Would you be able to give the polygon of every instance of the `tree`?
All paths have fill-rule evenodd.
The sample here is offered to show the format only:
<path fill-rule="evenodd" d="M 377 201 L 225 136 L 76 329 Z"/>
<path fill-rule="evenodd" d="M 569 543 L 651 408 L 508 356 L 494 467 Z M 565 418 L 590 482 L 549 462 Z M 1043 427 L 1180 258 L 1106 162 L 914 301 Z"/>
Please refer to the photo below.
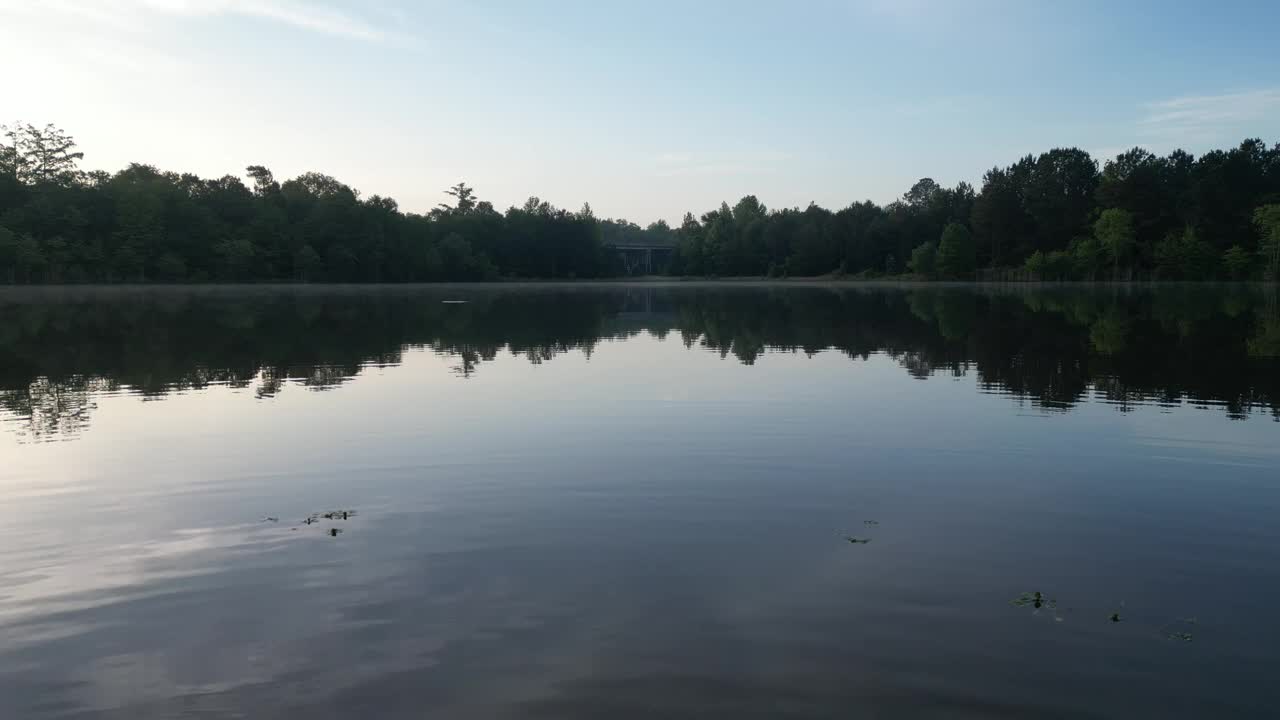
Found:
<path fill-rule="evenodd" d="M 1049 279 L 1047 277 L 1049 266 L 1047 256 L 1043 251 L 1037 250 L 1028 257 L 1024 264 L 1025 269 L 1031 274 L 1034 279 L 1041 280 Z"/>
<path fill-rule="evenodd" d="M 942 234 L 937 253 L 937 270 L 943 276 L 956 278 L 969 277 L 974 272 L 976 265 L 976 250 L 970 231 L 963 225 L 954 222 L 947 225 Z"/>
<path fill-rule="evenodd" d="M 238 282 L 246 281 L 251 271 L 254 258 L 254 248 L 247 238 L 243 237 L 226 238 L 216 246 L 215 251 L 219 258 L 221 266 L 220 275 L 222 279 Z"/>
<path fill-rule="evenodd" d="M 1125 210 L 1112 208 L 1103 211 L 1094 226 L 1095 235 L 1113 261 L 1113 277 L 1118 278 L 1120 264 L 1127 261 L 1131 253 L 1134 242 L 1134 234 L 1132 216 Z"/>
<path fill-rule="evenodd" d="M 1181 233 L 1172 233 L 1155 247 L 1155 263 L 1161 279 L 1203 280 L 1211 278 L 1218 263 L 1218 259 L 1212 246 L 1200 240 L 1193 227 L 1187 225 Z"/>
<path fill-rule="evenodd" d="M 268 197 L 276 195 L 280 192 L 280 186 L 275 180 L 271 171 L 263 166 L 259 165 L 251 165 L 246 168 L 246 172 L 254 180 L 254 193 L 259 197 Z"/>
<path fill-rule="evenodd" d="M 1088 153 L 1077 148 L 1058 148 L 1042 154 L 1036 160 L 1026 184 L 1023 203 L 1035 226 L 1035 247 L 1047 252 L 1066 248 L 1070 240 L 1085 231 L 1095 205 L 1095 195 L 1099 180 L 1097 166 Z"/>
<path fill-rule="evenodd" d="M 12 283 L 16 281 L 17 267 L 17 236 L 7 228 L 0 226 L 0 281 Z"/>
<path fill-rule="evenodd" d="M 1189 173 L 1191 157 L 1183 153 L 1161 158 L 1142 148 L 1133 148 L 1107 161 L 1103 169 L 1096 195 L 1099 207 L 1124 209 L 1133 216 L 1136 245 L 1143 247 L 1152 247 L 1160 240 L 1179 229 L 1188 221 L 1179 219 L 1179 196 L 1185 193 L 1185 178 Z"/>
<path fill-rule="evenodd" d="M 17 125 L 0 135 L 0 260 L 0 279 L 11 282 L 266 281 L 402 282 L 496 278 L 578 278 L 616 276 L 628 272 L 622 255 L 609 246 L 674 246 L 666 272 L 694 275 L 815 275 L 834 272 L 866 276 L 910 271 L 928 277 L 970 277 L 978 267 L 1031 267 L 1038 278 L 1099 279 L 1108 263 L 1113 273 L 1166 278 L 1249 277 L 1253 265 L 1280 279 L 1280 248 L 1273 205 L 1280 201 L 1280 148 L 1255 139 L 1196 158 L 1179 150 L 1162 157 L 1138 148 L 1119 154 L 1101 169 L 1079 148 L 1059 148 L 994 167 L 985 174 L 980 192 L 962 181 L 950 189 L 924 177 L 884 207 L 867 200 L 833 211 L 815 204 L 771 210 L 754 194 L 699 215 L 686 213 L 680 227 L 597 217 L 589 204 L 572 213 L 536 197 L 500 213 L 464 182 L 447 189 L 449 203 L 416 215 L 384 195 L 367 197 L 335 177 L 315 171 L 280 180 L 264 165 L 249 165 L 241 176 L 202 177 L 134 163 L 117 173 L 79 171 L 75 142 L 58 128 Z"/>
<path fill-rule="evenodd" d="M 1270 148 L 1259 139 L 1247 139 L 1235 148 L 1225 151 L 1217 150 L 1206 153 L 1196 161 L 1192 170 L 1186 199 L 1178 204 L 1188 207 L 1193 214 L 1189 221 L 1206 241 L 1222 249 L 1251 236 L 1256 228 L 1255 214 L 1259 205 L 1280 202 L 1280 174 L 1275 168 L 1280 167 L 1280 144 Z"/>
<path fill-rule="evenodd" d="M 1094 280 L 1102 272 L 1107 260 L 1108 252 L 1097 238 L 1092 236 L 1082 236 L 1074 239 L 1068 249 L 1073 269 L 1073 274 L 1083 279 Z"/>
<path fill-rule="evenodd" d="M 1021 251 L 1019 247 L 1032 236 L 1033 220 L 1026 211 L 1023 200 L 1026 182 L 1029 178 L 1032 160 L 1029 156 L 1007 169 L 993 168 L 985 174 L 982 188 L 974 202 L 971 216 L 981 257 L 989 266 L 1000 267 L 1019 258 Z"/>
<path fill-rule="evenodd" d="M 927 177 L 919 180 L 903 195 L 903 200 L 908 206 L 921 210 L 927 210 L 936 205 L 943 191 L 936 181 Z"/>
<path fill-rule="evenodd" d="M 319 279 L 323 269 L 322 259 L 311 245 L 303 245 L 294 256 L 294 266 L 296 279 L 303 281 L 311 281 Z"/>
<path fill-rule="evenodd" d="M 157 277 L 161 280 L 167 282 L 180 282 L 186 279 L 187 273 L 186 263 L 182 258 L 171 251 L 165 251 L 158 259 L 156 263 Z"/>
<path fill-rule="evenodd" d="M 1 188 L 4 192 L 4 196 L 9 196 L 20 183 L 18 176 L 18 157 L 16 148 L 0 141 L 0 181 L 6 184 Z"/>
<path fill-rule="evenodd" d="M 697 276 L 707 274 L 707 262 L 705 256 L 702 226 L 692 213 L 686 212 L 676 233 L 678 241 L 676 252 L 676 264 L 681 274 Z"/>
<path fill-rule="evenodd" d="M 21 124 L 13 126 L 2 126 L 3 133 L 9 143 L 0 147 L 0 172 L 13 175 L 23 184 L 69 186 L 76 183 L 82 176 L 76 164 L 85 154 L 74 150 L 76 144 L 73 138 L 52 124 L 39 128 L 31 124 Z"/>
<path fill-rule="evenodd" d="M 1271 280 L 1280 280 L 1280 204 L 1269 204 L 1256 208 L 1253 214 L 1253 222 L 1259 234 L 1259 254 L 1262 260 L 1267 278 Z"/>
<path fill-rule="evenodd" d="M 455 198 L 456 202 L 454 206 L 450 206 L 442 203 L 439 207 L 442 211 L 461 214 L 465 214 L 472 211 L 476 208 L 476 201 L 474 189 L 468 186 L 465 183 L 461 182 L 445 191 L 445 194 L 449 195 Z"/>
<path fill-rule="evenodd" d="M 1222 260 L 1223 268 L 1229 279 L 1236 280 L 1242 280 L 1248 277 L 1253 261 L 1248 252 L 1241 245 L 1233 245 L 1223 255 Z"/>
<path fill-rule="evenodd" d="M 911 272 L 931 279 L 936 273 L 937 269 L 937 244 L 932 241 L 928 241 L 918 246 L 913 250 L 908 263 L 908 267 Z"/>

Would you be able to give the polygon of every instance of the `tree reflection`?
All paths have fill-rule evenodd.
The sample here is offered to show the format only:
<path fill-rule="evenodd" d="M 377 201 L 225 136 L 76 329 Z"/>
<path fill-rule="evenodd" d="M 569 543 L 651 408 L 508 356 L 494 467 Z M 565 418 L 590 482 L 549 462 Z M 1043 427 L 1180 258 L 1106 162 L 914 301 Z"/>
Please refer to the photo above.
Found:
<path fill-rule="evenodd" d="M 312 390 L 333 389 L 359 375 L 363 367 L 398 365 L 406 349 L 422 348 L 451 359 L 454 373 L 470 379 L 505 351 L 537 365 L 574 349 L 590 355 L 599 342 L 649 333 L 752 365 L 768 352 L 840 352 L 855 360 L 879 353 L 896 359 L 912 377 L 974 374 L 981 390 L 1008 394 L 1045 408 L 1068 409 L 1095 396 L 1124 410 L 1145 403 L 1221 405 L 1231 417 L 1244 418 L 1261 408 L 1280 421 L 1280 315 L 1274 291 L 1254 286 L 1071 287 L 823 286 L 690 286 L 495 288 L 454 290 L 412 288 L 92 289 L 0 293 L 0 409 L 25 437 L 71 436 L 87 423 L 98 394 L 124 391 L 150 400 L 214 385 L 254 388 L 254 396 L 265 401 L 292 385 Z M 461 293 L 468 303 L 443 303 Z"/>

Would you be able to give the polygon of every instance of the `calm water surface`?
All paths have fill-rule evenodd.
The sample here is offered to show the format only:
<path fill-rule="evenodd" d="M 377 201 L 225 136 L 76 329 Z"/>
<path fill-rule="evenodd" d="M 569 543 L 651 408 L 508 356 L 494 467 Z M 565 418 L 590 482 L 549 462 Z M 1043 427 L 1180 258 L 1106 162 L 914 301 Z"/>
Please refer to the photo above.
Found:
<path fill-rule="evenodd" d="M 1258 287 L 1092 288 L 678 286 L 623 287 L 90 289 L 0 290 L 0 718 L 33 718 L 1163 718 L 1277 717 L 1280 620 L 1280 311 L 1274 291 Z M 355 510 L 347 518 L 304 520 L 331 510 Z"/>

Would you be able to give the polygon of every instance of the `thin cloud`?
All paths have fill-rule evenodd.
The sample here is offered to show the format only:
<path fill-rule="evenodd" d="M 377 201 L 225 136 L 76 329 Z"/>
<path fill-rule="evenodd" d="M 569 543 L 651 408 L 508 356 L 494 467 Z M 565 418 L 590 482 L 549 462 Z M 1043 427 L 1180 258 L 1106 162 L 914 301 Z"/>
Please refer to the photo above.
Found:
<path fill-rule="evenodd" d="M 144 0 L 145 4 L 159 10 L 190 15 L 237 15 L 275 21 L 305 30 L 368 41 L 380 41 L 387 38 L 387 33 L 364 20 L 335 8 L 280 0 L 219 0 L 211 2 L 197 2 L 193 0 Z"/>
<path fill-rule="evenodd" d="M 1185 96 L 1147 104 L 1144 108 L 1146 114 L 1139 120 L 1139 132 L 1145 136 L 1171 142 L 1195 143 L 1216 141 L 1233 132 L 1258 132 L 1259 121 L 1280 115 L 1280 89 L 1262 89 L 1258 90 L 1213 95 Z"/>
<path fill-rule="evenodd" d="M 0 15 L 7 14 L 32 18 L 53 15 L 116 30 L 141 32 L 147 30 L 148 18 L 165 17 L 191 19 L 231 16 L 270 21 L 313 32 L 371 42 L 380 42 L 394 38 L 392 33 L 352 13 L 330 6 L 294 0 L 47 0 L 38 4 L 24 0 L 0 0 Z"/>
<path fill-rule="evenodd" d="M 49 0 L 39 3 L 22 0 L 0 0 L 0 17 L 13 21 L 41 22 L 49 20 L 52 15 L 81 24 L 108 27 L 119 31 L 134 32 L 143 29 L 133 16 L 118 3 L 97 3 L 80 0 Z"/>

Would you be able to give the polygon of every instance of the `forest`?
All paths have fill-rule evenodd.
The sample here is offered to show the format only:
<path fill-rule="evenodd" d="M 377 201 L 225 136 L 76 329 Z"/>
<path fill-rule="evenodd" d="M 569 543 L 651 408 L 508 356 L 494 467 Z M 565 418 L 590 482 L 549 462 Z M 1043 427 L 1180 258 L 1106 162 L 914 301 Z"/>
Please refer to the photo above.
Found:
<path fill-rule="evenodd" d="M 464 182 L 444 190 L 448 201 L 425 213 L 403 212 L 392 198 L 361 193 L 329 175 L 311 171 L 281 182 L 263 165 L 248 166 L 244 174 L 205 178 L 135 163 L 115 173 L 81 170 L 83 156 L 73 137 L 57 126 L 5 125 L 0 143 L 0 283 L 156 283 L 346 282 L 374 283 L 609 278 L 627 273 L 614 244 L 637 240 L 674 248 L 663 274 L 702 277 L 828 277 L 986 280 L 1280 280 L 1280 146 L 1253 139 L 1196 157 L 1180 149 L 1162 157 L 1137 147 L 1101 163 L 1079 148 L 1059 148 L 987 170 L 978 189 L 963 181 L 949 188 L 923 177 L 893 203 L 856 202 L 834 211 L 818 206 L 770 209 L 752 195 L 697 216 L 687 212 L 677 228 L 660 220 L 643 227 L 627 220 L 598 218 L 586 204 L 576 213 L 535 198 L 501 212 Z"/>

